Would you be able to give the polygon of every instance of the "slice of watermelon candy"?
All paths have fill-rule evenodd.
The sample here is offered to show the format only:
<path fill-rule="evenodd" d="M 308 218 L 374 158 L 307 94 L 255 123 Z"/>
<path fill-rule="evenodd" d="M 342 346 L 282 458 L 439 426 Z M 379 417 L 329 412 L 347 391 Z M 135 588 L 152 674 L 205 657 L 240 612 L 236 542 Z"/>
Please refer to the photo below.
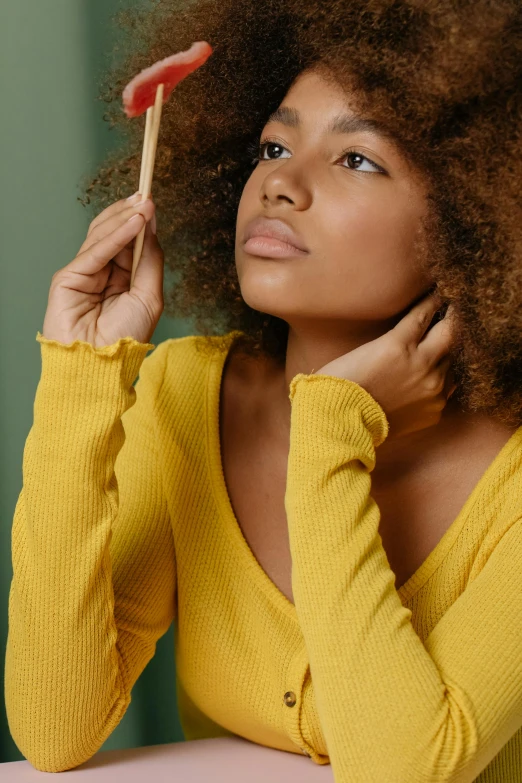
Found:
<path fill-rule="evenodd" d="M 150 107 L 154 105 L 158 85 L 164 83 L 163 104 L 167 101 L 172 91 L 181 80 L 204 64 L 213 51 L 211 46 L 207 42 L 201 41 L 193 43 L 190 49 L 175 54 L 159 61 L 150 67 L 141 71 L 125 88 L 123 92 L 123 108 L 128 118 L 140 116 Z"/>

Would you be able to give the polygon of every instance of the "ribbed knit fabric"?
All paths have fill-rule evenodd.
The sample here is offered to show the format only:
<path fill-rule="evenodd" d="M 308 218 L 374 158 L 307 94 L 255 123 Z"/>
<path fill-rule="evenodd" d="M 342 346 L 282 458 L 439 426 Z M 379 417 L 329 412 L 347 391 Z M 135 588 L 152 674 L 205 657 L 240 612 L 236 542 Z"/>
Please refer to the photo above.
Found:
<path fill-rule="evenodd" d="M 310 763 L 331 764 L 336 783 L 520 783 L 522 779 L 522 427 L 513 435 L 482 476 L 455 520 L 417 572 L 398 590 L 378 530 L 379 508 L 371 496 L 371 473 L 389 428 L 384 411 L 368 392 L 356 383 L 325 375 L 296 375 L 290 384 L 291 416 L 286 503 L 293 568 L 294 606 L 268 578 L 245 540 L 232 508 L 223 475 L 219 433 L 219 396 L 225 359 L 237 332 L 233 331 L 206 353 L 197 336 L 166 340 L 157 346 L 125 338 L 101 350 L 79 341 L 66 345 L 36 335 L 41 346 L 42 370 L 34 405 L 34 420 L 23 453 L 23 487 L 16 506 L 12 535 L 13 578 L 9 599 L 9 628 L 5 673 L 5 695 L 10 730 L 21 752 L 38 770 L 56 772 L 71 769 L 93 756 L 122 718 L 131 700 L 131 689 L 155 651 L 156 643 L 174 621 L 179 711 L 186 739 L 236 734 L 262 745 L 311 756 Z"/>

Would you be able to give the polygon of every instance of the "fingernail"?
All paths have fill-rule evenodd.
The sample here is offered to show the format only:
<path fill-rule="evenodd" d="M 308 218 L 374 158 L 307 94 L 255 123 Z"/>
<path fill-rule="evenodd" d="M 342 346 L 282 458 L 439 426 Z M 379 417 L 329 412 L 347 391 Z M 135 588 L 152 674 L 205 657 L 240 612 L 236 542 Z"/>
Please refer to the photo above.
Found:
<path fill-rule="evenodd" d="M 146 199 L 143 199 L 135 202 L 132 206 L 136 209 L 140 208 L 141 206 L 151 200 L 150 199 L 150 198 Z"/>
<path fill-rule="evenodd" d="M 140 195 L 140 192 L 138 191 L 131 196 L 126 199 L 128 201 L 129 201 L 133 200 L 136 196 Z"/>
<path fill-rule="evenodd" d="M 153 233 L 156 234 L 157 228 L 156 219 L 156 215 L 154 214 L 151 219 L 151 228 Z"/>

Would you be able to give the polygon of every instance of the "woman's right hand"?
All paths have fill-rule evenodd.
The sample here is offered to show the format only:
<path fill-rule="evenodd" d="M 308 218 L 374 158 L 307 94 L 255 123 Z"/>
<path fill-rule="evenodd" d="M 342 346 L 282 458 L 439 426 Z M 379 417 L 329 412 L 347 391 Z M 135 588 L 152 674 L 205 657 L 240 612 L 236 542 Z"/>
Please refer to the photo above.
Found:
<path fill-rule="evenodd" d="M 103 211 L 91 222 L 86 239 L 75 258 L 53 275 L 48 300 L 42 333 L 45 338 L 67 344 L 77 340 L 85 341 L 96 347 L 111 345 L 121 338 L 130 336 L 142 343 L 149 343 L 164 308 L 163 293 L 164 254 L 151 227 L 151 220 L 155 213 L 155 206 L 150 198 L 143 203 L 139 193 L 128 199 L 115 202 Z M 147 221 L 142 255 L 136 271 L 133 286 L 129 289 L 133 257 L 133 241 Z"/>

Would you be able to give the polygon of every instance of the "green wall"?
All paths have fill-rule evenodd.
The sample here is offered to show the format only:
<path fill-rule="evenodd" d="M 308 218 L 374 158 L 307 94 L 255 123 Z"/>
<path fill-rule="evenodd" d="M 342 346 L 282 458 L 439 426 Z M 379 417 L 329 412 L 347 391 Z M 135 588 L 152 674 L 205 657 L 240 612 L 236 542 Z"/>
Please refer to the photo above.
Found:
<path fill-rule="evenodd" d="M 1 672 L 3 678 L 7 632 L 8 594 L 12 575 L 11 556 L 11 527 L 15 505 L 22 486 L 22 460 L 24 443 L 32 423 L 34 397 L 40 374 L 40 347 L 34 336 L 42 328 L 52 274 L 74 258 L 84 240 L 91 217 L 77 199 L 81 177 L 95 169 L 117 137 L 102 120 L 104 105 L 97 99 L 100 70 L 108 62 L 117 31 L 111 23 L 111 16 L 122 4 L 112 0 L 9 0 L 0 4 L 0 83 L 3 107 L 0 129 L 0 179 L 1 187 L 0 234 L 0 326 L 1 356 L 0 389 L 0 479 L 1 483 L 0 560 L 0 632 Z M 179 741 L 183 738 L 176 711 L 173 627 L 158 642 L 156 654 L 134 687 L 133 700 L 123 720 L 104 745 L 103 750 Z M 9 734 L 3 698 L 0 713 L 0 762 L 23 759 Z M 189 323 L 162 317 L 151 341 L 156 344 L 167 338 L 193 333 Z M 137 190 L 138 182 L 129 184 L 129 194 Z"/>

